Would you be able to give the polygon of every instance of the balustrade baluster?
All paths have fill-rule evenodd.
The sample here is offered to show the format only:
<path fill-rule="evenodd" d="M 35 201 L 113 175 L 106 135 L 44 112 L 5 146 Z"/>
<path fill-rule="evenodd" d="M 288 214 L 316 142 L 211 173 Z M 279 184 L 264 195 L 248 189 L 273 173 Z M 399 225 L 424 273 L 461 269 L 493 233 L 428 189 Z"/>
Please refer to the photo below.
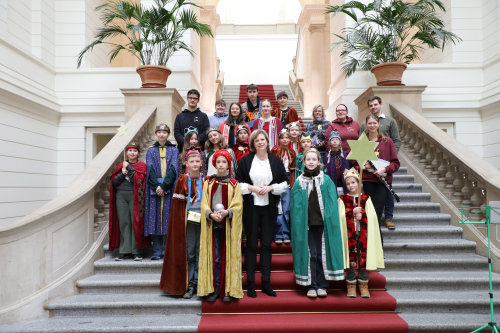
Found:
<path fill-rule="evenodd" d="M 431 177 L 433 167 L 432 164 L 435 158 L 435 148 L 431 142 L 428 142 L 428 147 L 429 145 L 428 152 L 425 156 L 425 162 L 426 160 L 425 166 L 424 174 L 430 179 Z"/>
<path fill-rule="evenodd" d="M 453 182 L 454 191 L 453 193 L 452 200 L 451 200 L 454 205 L 459 209 L 460 209 L 462 201 L 464 197 L 462 191 L 463 188 L 465 184 L 464 179 L 464 177 L 465 173 L 460 171 L 459 167 L 455 165 L 455 178 Z"/>
<path fill-rule="evenodd" d="M 444 189 L 446 185 L 447 180 L 446 178 L 446 174 L 448 171 L 449 162 L 447 157 L 446 157 L 443 152 L 443 158 L 442 158 L 440 166 L 438 167 L 438 171 L 439 175 L 437 181 L 437 185 L 441 192 L 444 192 Z"/>
<path fill-rule="evenodd" d="M 439 177 L 439 166 L 441 165 L 443 157 L 443 153 L 436 147 L 434 147 L 435 155 L 435 157 L 431 163 L 432 171 L 430 177 L 430 178 L 436 185 L 437 180 Z"/>
<path fill-rule="evenodd" d="M 484 199 L 482 190 L 478 181 L 474 180 L 472 183 L 473 190 L 473 194 L 470 198 L 473 207 L 480 207 L 483 203 Z M 478 214 L 471 218 L 472 221 L 479 221 L 483 218 L 482 214 Z M 475 214 L 479 212 L 480 210 L 479 208 L 475 208 L 471 210 L 471 214 Z"/>
<path fill-rule="evenodd" d="M 415 146 L 417 141 L 416 139 L 417 135 L 415 131 L 412 129 L 410 129 L 411 135 L 410 134 L 410 139 L 408 143 L 408 156 L 412 161 L 415 154 L 415 150 L 414 146 Z"/>
<path fill-rule="evenodd" d="M 454 186 L 453 183 L 456 177 L 455 166 L 452 162 L 453 161 L 449 160 L 447 173 L 445 175 L 446 180 L 446 184 L 444 188 L 444 192 L 443 193 L 447 196 L 449 200 L 451 200 L 453 195 L 454 190 Z"/>
<path fill-rule="evenodd" d="M 410 124 L 406 123 L 405 122 L 406 128 L 405 145 L 405 147 L 407 151 L 408 152 L 410 148 L 410 144 L 411 136 L 412 132 Z"/>
<path fill-rule="evenodd" d="M 420 150 L 421 150 L 423 146 L 422 143 L 422 139 L 421 135 L 416 132 L 416 142 L 414 146 L 414 153 L 413 160 L 414 164 L 420 168 L 420 160 L 422 157 L 421 153 L 420 155 Z"/>

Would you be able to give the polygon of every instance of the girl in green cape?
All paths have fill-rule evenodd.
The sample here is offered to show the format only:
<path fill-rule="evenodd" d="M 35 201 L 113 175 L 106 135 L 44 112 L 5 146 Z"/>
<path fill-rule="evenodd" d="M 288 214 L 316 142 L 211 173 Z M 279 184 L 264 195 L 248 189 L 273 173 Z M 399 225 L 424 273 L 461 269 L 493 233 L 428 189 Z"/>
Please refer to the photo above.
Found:
<path fill-rule="evenodd" d="M 344 266 L 343 241 L 339 219 L 339 212 L 337 202 L 337 188 L 330 178 L 321 171 L 320 153 L 314 147 L 303 152 L 305 168 L 303 174 L 299 176 L 291 192 L 291 235 L 295 278 L 297 284 L 309 287 L 307 297 L 326 297 L 329 287 L 328 280 L 344 280 Z"/>

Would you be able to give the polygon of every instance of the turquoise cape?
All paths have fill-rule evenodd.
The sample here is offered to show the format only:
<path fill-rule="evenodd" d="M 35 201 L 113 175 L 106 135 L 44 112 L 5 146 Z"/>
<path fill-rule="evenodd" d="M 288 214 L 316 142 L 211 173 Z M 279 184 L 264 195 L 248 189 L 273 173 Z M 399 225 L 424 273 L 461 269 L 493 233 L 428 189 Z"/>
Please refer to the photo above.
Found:
<path fill-rule="evenodd" d="M 322 260 L 324 273 L 326 280 L 344 280 L 344 263 L 343 242 L 339 217 L 339 211 L 337 201 L 337 192 L 336 187 L 330 178 L 321 171 L 319 175 L 315 177 L 316 186 L 319 196 L 318 198 L 324 221 L 324 226 Z M 295 278 L 297 284 L 306 286 L 311 284 L 310 257 L 308 242 L 308 199 L 310 191 L 312 188 L 312 178 L 305 177 L 300 175 L 292 189 L 291 194 L 291 230 L 292 246 Z"/>

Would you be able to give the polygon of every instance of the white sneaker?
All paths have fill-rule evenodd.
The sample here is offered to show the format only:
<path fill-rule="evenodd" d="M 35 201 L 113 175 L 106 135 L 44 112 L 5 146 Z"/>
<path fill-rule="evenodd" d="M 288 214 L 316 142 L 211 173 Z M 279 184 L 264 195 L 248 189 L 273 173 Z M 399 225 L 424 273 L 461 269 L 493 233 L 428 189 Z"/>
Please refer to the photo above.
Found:
<path fill-rule="evenodd" d="M 283 240 L 282 242 L 282 239 L 276 239 L 275 242 L 277 244 L 282 244 Z"/>
<path fill-rule="evenodd" d="M 317 294 L 316 290 L 309 290 L 307 293 L 307 297 L 314 298 L 318 297 L 317 296 Z"/>
<path fill-rule="evenodd" d="M 323 289 L 318 289 L 317 294 L 320 297 L 326 297 L 327 295 L 327 291 Z"/>
<path fill-rule="evenodd" d="M 290 239 L 285 239 L 283 242 L 286 244 L 290 244 L 291 243 Z"/>

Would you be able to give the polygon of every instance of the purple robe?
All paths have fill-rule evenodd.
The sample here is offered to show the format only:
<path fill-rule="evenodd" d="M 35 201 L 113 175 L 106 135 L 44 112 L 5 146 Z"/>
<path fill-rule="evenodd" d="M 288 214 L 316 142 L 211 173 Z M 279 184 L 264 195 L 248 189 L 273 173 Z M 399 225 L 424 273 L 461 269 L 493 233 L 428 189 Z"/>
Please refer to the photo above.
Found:
<path fill-rule="evenodd" d="M 175 181 L 173 186 L 165 192 L 163 207 L 163 214 L 160 222 L 161 210 L 161 198 L 162 197 L 150 194 L 150 188 L 148 183 L 145 199 L 144 235 L 166 235 L 167 233 L 172 200 L 172 196 L 175 186 Z M 161 176 L 161 167 L 160 148 L 155 146 L 148 148 L 146 157 L 147 173 L 149 177 L 150 168 L 153 168 L 157 176 Z M 171 166 L 174 166 L 177 177 L 179 176 L 178 169 L 178 151 L 176 147 L 172 145 L 167 145 L 165 158 L 166 160 L 166 170 L 167 174 Z"/>
<path fill-rule="evenodd" d="M 349 192 L 346 187 L 345 182 L 343 175 L 345 171 L 350 169 L 350 163 L 346 158 L 347 154 L 343 151 L 339 150 L 340 151 L 334 152 L 330 151 L 326 152 L 323 158 L 323 162 L 325 166 L 325 170 L 326 174 L 330 177 L 336 186 L 337 186 L 336 168 L 335 159 L 336 156 L 339 156 L 341 173 L 342 177 L 341 178 L 344 194 L 348 194 Z"/>

